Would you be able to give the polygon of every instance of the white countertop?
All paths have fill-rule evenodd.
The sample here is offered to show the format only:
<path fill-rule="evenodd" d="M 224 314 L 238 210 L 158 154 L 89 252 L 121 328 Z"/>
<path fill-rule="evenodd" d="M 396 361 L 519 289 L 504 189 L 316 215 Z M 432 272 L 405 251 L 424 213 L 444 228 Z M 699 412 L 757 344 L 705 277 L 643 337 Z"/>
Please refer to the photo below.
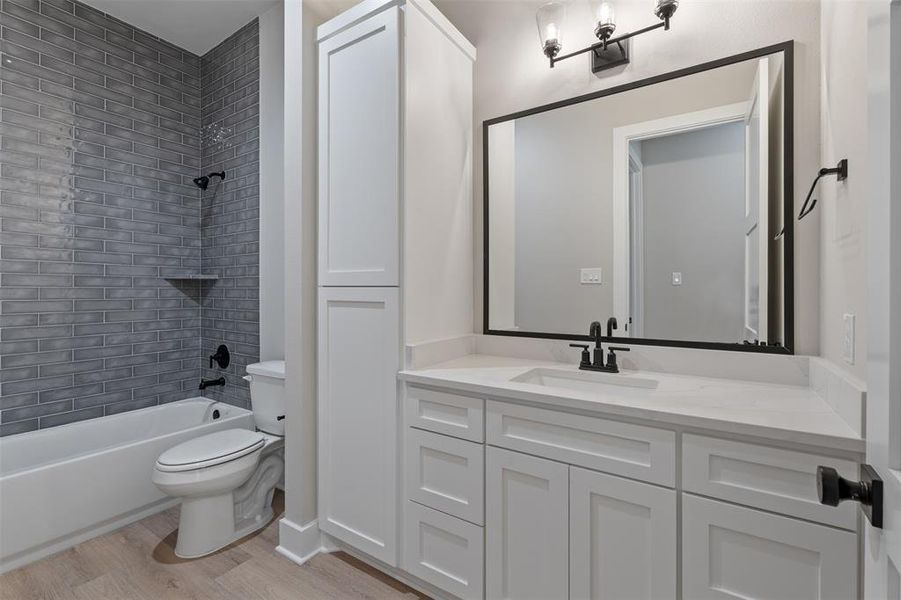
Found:
<path fill-rule="evenodd" d="M 865 441 L 814 389 L 806 387 L 703 377 L 651 371 L 621 371 L 621 376 L 653 379 L 659 382 L 655 390 L 641 390 L 629 387 L 602 393 L 553 388 L 510 380 L 536 367 L 579 372 L 575 365 L 478 354 L 473 354 L 417 370 L 400 371 L 399 378 L 405 382 L 448 388 L 472 394 L 545 405 L 549 408 L 564 408 L 653 421 L 657 423 L 702 428 L 718 433 L 733 433 L 845 451 L 865 452 Z"/>

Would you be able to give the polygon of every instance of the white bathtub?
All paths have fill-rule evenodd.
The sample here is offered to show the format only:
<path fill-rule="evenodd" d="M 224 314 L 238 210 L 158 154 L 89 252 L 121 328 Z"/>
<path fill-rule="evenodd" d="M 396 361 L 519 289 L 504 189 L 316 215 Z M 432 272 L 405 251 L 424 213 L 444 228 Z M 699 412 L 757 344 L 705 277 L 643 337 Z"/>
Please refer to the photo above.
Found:
<path fill-rule="evenodd" d="M 210 432 L 231 428 L 253 429 L 252 412 L 202 398 L 193 398 L 168 404 L 42 430 L 0 438 L 0 574 L 172 506 L 177 501 L 163 495 L 151 482 L 152 467 L 160 453 L 175 444 Z"/>

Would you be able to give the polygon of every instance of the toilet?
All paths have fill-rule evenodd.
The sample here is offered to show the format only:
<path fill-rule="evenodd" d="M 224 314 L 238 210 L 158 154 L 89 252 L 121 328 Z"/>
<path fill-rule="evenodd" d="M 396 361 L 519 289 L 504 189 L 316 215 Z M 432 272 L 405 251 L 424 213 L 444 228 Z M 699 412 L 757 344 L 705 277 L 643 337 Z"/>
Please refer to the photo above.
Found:
<path fill-rule="evenodd" d="M 245 380 L 249 381 L 253 416 L 258 431 L 232 429 L 216 432 L 189 440 L 164 451 L 156 462 L 151 480 L 164 494 L 181 499 L 180 521 L 175 552 L 180 558 L 195 558 L 207 555 L 265 526 L 273 517 L 272 498 L 276 484 L 280 482 L 284 473 L 283 448 L 285 401 L 285 363 L 279 359 L 247 365 Z"/>

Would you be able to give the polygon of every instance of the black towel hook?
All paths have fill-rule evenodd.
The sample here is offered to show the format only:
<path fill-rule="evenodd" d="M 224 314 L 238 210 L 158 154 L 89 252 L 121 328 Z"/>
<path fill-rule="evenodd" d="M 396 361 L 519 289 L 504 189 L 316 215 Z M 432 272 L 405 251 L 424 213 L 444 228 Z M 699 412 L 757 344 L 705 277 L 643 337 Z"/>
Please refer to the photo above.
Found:
<path fill-rule="evenodd" d="M 817 184 L 822 177 L 829 175 L 836 174 L 838 182 L 846 179 L 848 175 L 848 159 L 841 159 L 835 168 L 821 168 L 818 173 L 812 184 L 799 213 L 798 220 L 803 219 L 813 211 L 817 203 L 817 199 L 812 197 Z M 774 238 L 774 241 L 780 239 L 784 234 L 784 226 Z"/>

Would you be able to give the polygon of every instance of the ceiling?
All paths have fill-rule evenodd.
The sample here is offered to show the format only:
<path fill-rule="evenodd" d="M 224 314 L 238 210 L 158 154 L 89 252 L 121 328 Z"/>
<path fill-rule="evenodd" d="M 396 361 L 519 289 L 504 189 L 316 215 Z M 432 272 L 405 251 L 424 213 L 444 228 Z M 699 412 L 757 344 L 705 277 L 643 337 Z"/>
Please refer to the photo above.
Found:
<path fill-rule="evenodd" d="M 87 4 L 145 31 L 198 55 L 203 55 L 241 27 L 276 4 L 280 0 L 82 0 Z"/>

